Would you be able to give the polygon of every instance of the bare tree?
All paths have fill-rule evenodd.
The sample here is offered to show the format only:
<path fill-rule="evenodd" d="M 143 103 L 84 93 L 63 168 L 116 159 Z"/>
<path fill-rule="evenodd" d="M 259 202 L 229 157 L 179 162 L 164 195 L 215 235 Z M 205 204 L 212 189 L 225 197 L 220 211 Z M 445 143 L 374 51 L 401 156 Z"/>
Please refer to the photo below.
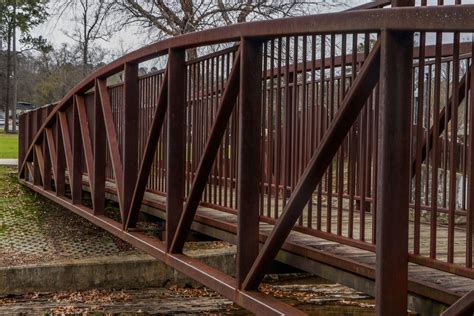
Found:
<path fill-rule="evenodd" d="M 111 17 L 115 2 L 111 0 L 62 0 L 62 2 L 57 8 L 57 13 L 60 18 L 65 17 L 72 16 L 74 24 L 71 30 L 64 30 L 65 35 L 72 39 L 79 47 L 82 63 L 83 77 L 92 70 L 91 61 L 95 56 L 94 55 L 97 47 L 95 45 L 98 40 L 108 41 L 117 29 L 118 24 Z"/>
<path fill-rule="evenodd" d="M 167 1 L 159 0 L 115 0 L 119 7 L 126 9 L 128 16 L 124 23 L 132 23 L 141 25 L 155 31 L 158 39 L 174 36 L 219 26 L 228 25 L 249 21 L 303 15 L 309 12 L 318 12 L 338 6 L 348 6 L 348 1 L 339 0 L 287 1 L 282 0 L 264 1 L 247 0 L 243 1 L 209 0 L 171 0 Z M 197 56 L 197 50 L 188 50 L 188 57 L 192 58 Z"/>

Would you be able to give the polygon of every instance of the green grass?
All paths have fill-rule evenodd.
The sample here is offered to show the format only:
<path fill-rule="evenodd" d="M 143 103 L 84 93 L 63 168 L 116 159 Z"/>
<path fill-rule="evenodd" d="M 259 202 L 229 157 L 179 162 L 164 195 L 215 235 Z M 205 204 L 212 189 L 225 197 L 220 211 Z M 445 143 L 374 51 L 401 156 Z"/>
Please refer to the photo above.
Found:
<path fill-rule="evenodd" d="M 18 157 L 18 135 L 16 134 L 6 134 L 2 131 L 1 133 L 0 131 L 0 159 L 17 159 Z"/>

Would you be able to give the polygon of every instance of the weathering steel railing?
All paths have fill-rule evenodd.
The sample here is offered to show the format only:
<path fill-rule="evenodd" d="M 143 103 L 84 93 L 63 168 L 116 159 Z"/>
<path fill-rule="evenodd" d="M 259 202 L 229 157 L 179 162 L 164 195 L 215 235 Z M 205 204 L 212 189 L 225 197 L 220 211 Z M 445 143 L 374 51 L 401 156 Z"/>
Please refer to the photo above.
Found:
<path fill-rule="evenodd" d="M 473 5 L 376 9 L 237 25 L 169 39 L 138 50 L 94 72 L 57 104 L 24 114 L 20 118 L 20 178 L 53 199 L 174 266 L 254 312 L 263 310 L 289 312 L 290 308 L 254 292 L 264 274 L 264 266 L 273 259 L 289 232 L 293 230 L 371 251 L 377 251 L 377 308 L 380 313 L 406 311 L 406 254 L 411 262 L 472 278 L 473 195 L 469 186 L 473 182 L 474 104 L 471 94 Z M 238 215 L 236 280 L 180 255 L 198 204 Z M 167 229 L 164 243 L 128 229 L 136 226 L 144 191 L 166 196 Z M 106 181 L 114 183 L 121 213 L 111 217 L 105 210 Z M 275 229 L 259 251 L 258 220 L 275 224 Z M 151 59 L 166 66 L 163 70 L 139 75 L 140 64 Z M 186 60 L 186 49 L 197 47 L 208 53 L 194 60 Z M 84 200 L 83 183 L 90 187 L 91 201 Z M 107 79 L 119 75 L 121 83 L 107 86 Z"/>

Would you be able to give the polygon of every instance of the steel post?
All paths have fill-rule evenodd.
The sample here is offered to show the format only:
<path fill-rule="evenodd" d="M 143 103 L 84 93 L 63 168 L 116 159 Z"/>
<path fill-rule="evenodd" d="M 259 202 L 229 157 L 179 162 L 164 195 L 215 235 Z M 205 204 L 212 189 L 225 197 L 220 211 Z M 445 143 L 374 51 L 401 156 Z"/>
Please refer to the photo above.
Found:
<path fill-rule="evenodd" d="M 259 229 L 259 206 L 261 166 L 260 160 L 261 132 L 261 122 L 262 110 L 261 106 L 262 80 L 262 42 L 243 38 L 240 45 L 240 84 L 238 118 L 239 122 L 238 159 L 237 207 L 238 211 L 237 254 L 237 269 L 236 273 L 238 285 L 242 284 L 258 254 L 259 245 L 258 241 Z"/>
<path fill-rule="evenodd" d="M 132 200 L 134 189 L 133 183 L 135 183 L 137 179 L 138 169 L 138 141 L 139 137 L 138 133 L 139 129 L 139 118 L 138 64 L 136 63 L 126 63 L 124 71 L 124 104 L 123 137 L 122 160 L 123 158 L 123 181 L 124 183 L 122 196 L 123 200 L 124 219 L 128 218 L 128 214 Z M 122 225 L 126 225 L 126 220 L 124 220 Z"/>
<path fill-rule="evenodd" d="M 378 315 L 405 315 L 407 311 L 408 245 L 409 178 L 410 118 L 412 82 L 413 33 L 406 33 L 383 31 L 381 35 L 381 55 L 380 90 L 379 143 L 377 193 L 377 206 L 376 283 L 376 310 Z"/>
<path fill-rule="evenodd" d="M 168 62 L 168 96 L 167 117 L 168 123 L 167 128 L 167 158 L 166 189 L 167 193 L 166 206 L 166 212 L 167 216 L 166 225 L 166 251 L 170 250 L 171 244 L 183 210 L 185 177 L 184 173 L 185 163 L 185 154 L 186 148 L 185 144 L 186 104 L 186 73 L 185 50 L 175 50 L 173 49 L 169 51 Z"/>

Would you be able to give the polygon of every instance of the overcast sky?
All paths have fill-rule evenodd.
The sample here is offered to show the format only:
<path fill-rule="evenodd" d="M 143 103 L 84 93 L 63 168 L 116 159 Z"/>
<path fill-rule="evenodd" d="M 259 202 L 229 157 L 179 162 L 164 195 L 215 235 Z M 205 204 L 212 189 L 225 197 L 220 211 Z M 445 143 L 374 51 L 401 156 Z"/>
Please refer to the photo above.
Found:
<path fill-rule="evenodd" d="M 114 35 L 108 42 L 102 41 L 98 42 L 98 44 L 112 51 L 114 54 L 113 58 L 123 55 L 124 53 L 132 51 L 153 42 L 155 40 L 150 38 L 145 30 L 138 27 L 128 27 L 128 28 Z M 71 32 L 71 24 L 74 23 L 70 12 L 63 15 L 61 19 L 53 16 L 48 21 L 34 30 L 33 35 L 38 36 L 40 35 L 44 37 L 57 48 L 64 43 L 73 43 L 73 41 L 64 34 L 69 30 Z M 358 5 L 369 2 L 371 0 L 346 0 L 354 5 Z M 49 6 L 49 12 L 53 15 L 55 10 L 55 0 L 51 0 Z M 474 4 L 474 0 L 462 0 L 462 4 Z M 445 0 L 445 4 L 454 4 L 454 0 Z M 436 4 L 437 0 L 428 0 L 428 4 Z M 333 8 L 333 11 L 339 11 L 344 9 L 342 6 L 338 8 Z M 308 12 L 308 14 L 315 14 L 319 12 Z M 416 0 L 418 5 L 422 0 Z"/>
<path fill-rule="evenodd" d="M 66 11 L 60 18 L 55 16 L 56 12 L 54 4 L 57 0 L 51 0 L 48 6 L 48 10 L 50 15 L 49 19 L 44 23 L 35 28 L 32 33 L 35 36 L 41 36 L 45 38 L 55 47 L 60 47 L 63 43 L 74 44 L 74 41 L 65 34 L 72 32 L 74 22 L 72 14 L 72 11 Z M 133 50 L 142 46 L 147 42 L 145 32 L 141 29 L 130 25 L 128 28 L 116 33 L 109 41 L 98 41 L 98 44 L 111 50 L 124 53 Z"/>
<path fill-rule="evenodd" d="M 127 29 L 117 33 L 107 42 L 103 41 L 99 42 L 100 45 L 114 51 L 119 54 L 136 49 L 153 42 L 153 39 L 149 39 L 146 31 L 138 27 L 128 27 Z M 45 23 L 39 26 L 32 32 L 34 36 L 42 36 L 48 40 L 53 46 L 58 47 L 63 43 L 68 43 L 72 44 L 74 42 L 64 34 L 71 30 L 72 17 L 69 12 L 65 14 L 59 19 L 53 16 Z M 370 2 L 370 0 L 347 0 L 347 2 L 353 3 L 356 5 Z M 55 12 L 54 7 L 55 0 L 51 0 L 49 6 L 49 11 L 52 16 Z M 339 8 L 334 8 L 333 11 L 339 11 L 345 8 L 342 6 Z M 308 12 L 308 14 L 316 14 L 321 12 Z"/>

